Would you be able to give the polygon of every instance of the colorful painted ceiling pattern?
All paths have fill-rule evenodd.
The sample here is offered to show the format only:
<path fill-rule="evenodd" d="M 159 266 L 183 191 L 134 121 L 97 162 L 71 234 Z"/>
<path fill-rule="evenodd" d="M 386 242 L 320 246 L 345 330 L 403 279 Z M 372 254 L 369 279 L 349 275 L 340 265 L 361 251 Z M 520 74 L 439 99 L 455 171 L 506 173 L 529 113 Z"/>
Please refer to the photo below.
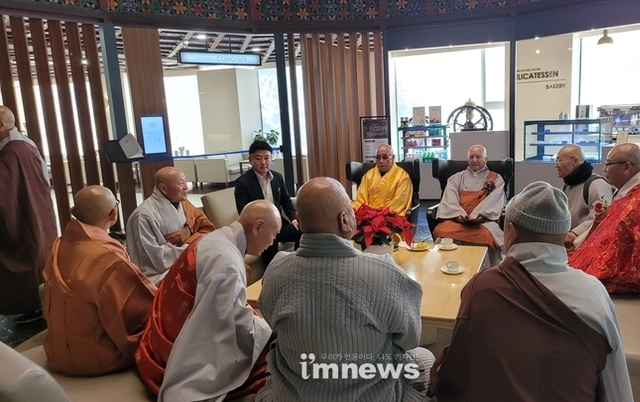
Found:
<path fill-rule="evenodd" d="M 380 3 L 378 0 L 256 0 L 256 20 L 265 21 L 289 21 L 293 20 L 304 21 L 360 20 L 365 19 L 377 19 L 380 15 L 379 7 Z"/>
<path fill-rule="evenodd" d="M 439 14 L 490 8 L 505 7 L 516 0 L 387 0 L 387 11 L 386 18 L 392 18 Z M 537 0 L 517 0 L 519 2 L 534 2 Z"/>
<path fill-rule="evenodd" d="M 56 4 L 67 5 L 81 7 L 97 9 L 101 8 L 100 7 L 99 0 L 30 0 L 36 2 Z"/>
<path fill-rule="evenodd" d="M 319 21 L 391 19 L 416 16 L 425 16 L 466 11 L 503 8 L 509 6 L 554 0 L 252 0 L 76 0 L 15 0 L 19 1 L 31 1 L 98 9 L 102 8 L 107 12 L 141 13 L 155 15 L 171 15 L 242 21 Z"/>

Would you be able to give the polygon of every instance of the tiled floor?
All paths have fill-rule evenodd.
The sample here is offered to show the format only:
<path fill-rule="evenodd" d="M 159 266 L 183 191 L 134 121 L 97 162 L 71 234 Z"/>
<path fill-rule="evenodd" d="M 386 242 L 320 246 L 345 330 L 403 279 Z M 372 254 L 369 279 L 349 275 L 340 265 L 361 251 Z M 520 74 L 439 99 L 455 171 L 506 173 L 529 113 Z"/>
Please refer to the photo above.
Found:
<path fill-rule="evenodd" d="M 41 320 L 27 324 L 18 325 L 13 321 L 16 316 L 4 316 L 0 315 L 0 341 L 14 347 L 40 332 L 46 328 L 46 322 Z M 426 208 L 434 203 L 430 202 L 423 202 L 420 208 L 418 223 L 415 234 L 415 238 L 419 240 L 431 240 L 431 235 L 426 220 Z M 203 194 L 212 191 L 218 190 L 221 188 L 206 187 L 203 189 L 191 190 L 189 196 L 189 200 L 198 207 L 202 205 L 200 198 Z M 139 202 L 142 202 L 142 196 L 139 192 Z"/>

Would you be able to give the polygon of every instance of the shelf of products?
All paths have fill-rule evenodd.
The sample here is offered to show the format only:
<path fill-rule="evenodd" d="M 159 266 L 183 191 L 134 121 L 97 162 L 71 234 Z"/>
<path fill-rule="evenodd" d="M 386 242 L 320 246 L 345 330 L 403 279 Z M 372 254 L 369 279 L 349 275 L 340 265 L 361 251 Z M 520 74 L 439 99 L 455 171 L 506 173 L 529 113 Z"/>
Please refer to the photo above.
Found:
<path fill-rule="evenodd" d="M 399 142 L 402 148 L 402 160 L 407 161 L 420 160 L 424 163 L 429 163 L 435 158 L 448 159 L 448 148 L 449 140 L 447 132 L 447 126 L 440 124 L 433 124 L 426 126 L 411 126 L 398 128 Z"/>
<path fill-rule="evenodd" d="M 588 161 L 593 162 L 600 162 L 602 157 L 602 146 L 612 141 L 611 126 L 611 118 L 602 118 L 598 119 L 581 119 L 525 121 L 524 128 L 525 160 L 531 160 L 553 162 L 555 154 L 564 146 L 568 144 L 575 144 L 581 146 Z"/>
<path fill-rule="evenodd" d="M 612 131 L 614 138 L 619 131 L 626 131 L 632 134 L 640 134 L 640 105 L 603 105 L 598 108 L 600 117 L 610 117 L 612 120 Z"/>

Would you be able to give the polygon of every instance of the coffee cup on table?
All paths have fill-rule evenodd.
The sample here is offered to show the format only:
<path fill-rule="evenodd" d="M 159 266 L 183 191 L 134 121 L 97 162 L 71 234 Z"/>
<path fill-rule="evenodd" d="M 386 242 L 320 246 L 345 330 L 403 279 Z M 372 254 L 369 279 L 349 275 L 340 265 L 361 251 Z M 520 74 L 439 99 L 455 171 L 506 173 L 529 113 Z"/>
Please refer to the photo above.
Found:
<path fill-rule="evenodd" d="M 442 238 L 440 243 L 441 247 L 448 248 L 452 248 L 454 244 L 452 238 Z"/>
<path fill-rule="evenodd" d="M 459 271 L 460 268 L 459 261 L 454 259 L 449 259 L 451 260 L 446 260 L 445 265 L 445 269 L 449 272 L 455 272 Z"/>

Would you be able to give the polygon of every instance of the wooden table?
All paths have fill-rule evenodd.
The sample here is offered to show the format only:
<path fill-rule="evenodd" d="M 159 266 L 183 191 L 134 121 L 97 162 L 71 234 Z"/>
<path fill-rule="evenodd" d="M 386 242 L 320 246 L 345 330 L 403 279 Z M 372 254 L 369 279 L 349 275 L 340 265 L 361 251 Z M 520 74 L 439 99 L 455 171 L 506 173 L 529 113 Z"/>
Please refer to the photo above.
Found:
<path fill-rule="evenodd" d="M 479 269 L 487 253 L 487 248 L 478 246 L 458 246 L 456 250 L 442 251 L 437 248 L 422 252 L 413 252 L 401 247 L 393 253 L 393 257 L 397 264 L 403 268 L 411 278 L 421 284 L 423 291 L 421 303 L 421 313 L 423 326 L 446 328 L 452 328 L 460 305 L 460 293 L 462 288 Z M 461 266 L 466 268 L 464 273 L 457 275 L 449 275 L 442 273 L 440 269 L 448 259 L 455 259 L 459 261 Z M 248 287 L 247 296 L 249 304 L 256 308 L 262 285 L 261 280 Z"/>

